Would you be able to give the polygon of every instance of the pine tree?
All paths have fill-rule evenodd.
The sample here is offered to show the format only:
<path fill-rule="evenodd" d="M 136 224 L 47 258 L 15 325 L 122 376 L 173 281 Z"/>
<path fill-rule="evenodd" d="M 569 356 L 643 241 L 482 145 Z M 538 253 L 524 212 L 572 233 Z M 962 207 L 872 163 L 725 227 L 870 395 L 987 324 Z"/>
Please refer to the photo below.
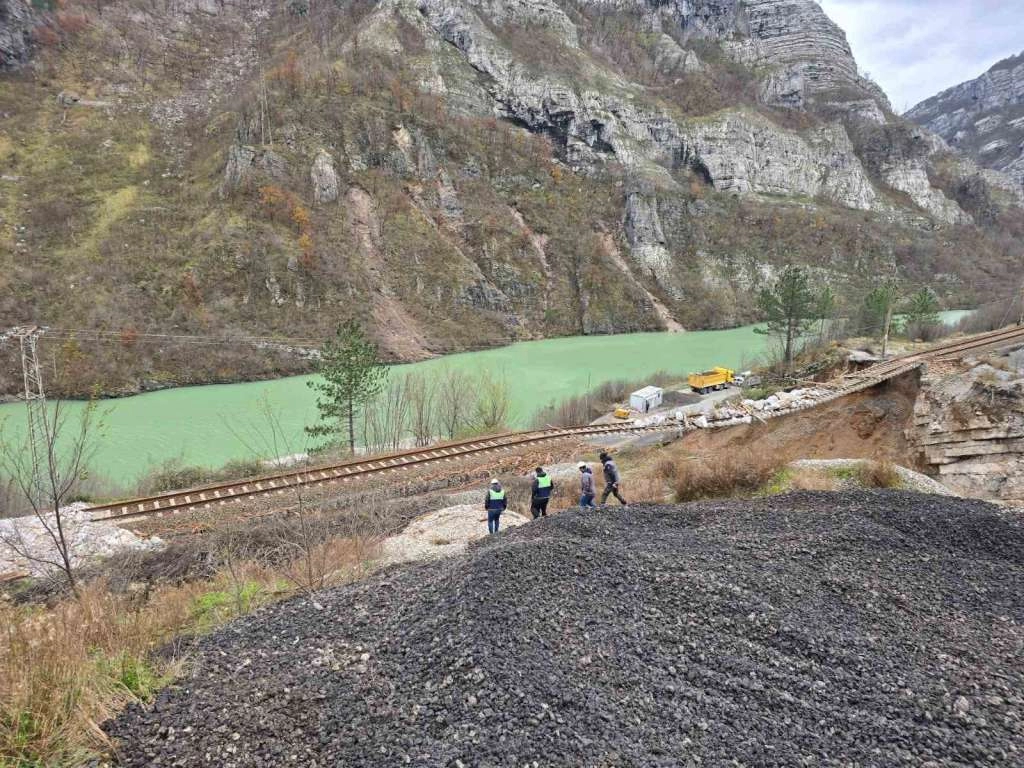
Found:
<path fill-rule="evenodd" d="M 872 317 L 875 327 L 881 330 L 882 344 L 882 357 L 886 356 L 891 327 L 894 308 L 899 298 L 899 288 L 893 280 L 878 286 L 868 293 L 865 302 L 867 308 Z"/>
<path fill-rule="evenodd" d="M 793 360 L 800 338 L 806 334 L 814 324 L 817 314 L 816 299 L 810 288 L 808 275 L 802 267 L 787 266 L 772 288 L 762 289 L 758 297 L 758 305 L 766 320 L 766 327 L 754 329 L 757 333 L 774 336 L 782 341 L 787 371 L 792 368 Z"/>
<path fill-rule="evenodd" d="M 305 429 L 310 436 L 328 438 L 328 444 L 336 436 L 347 434 L 350 451 L 355 453 L 355 418 L 360 409 L 380 393 L 387 377 L 388 368 L 380 361 L 377 346 L 368 339 L 358 323 L 350 321 L 338 327 L 334 338 L 324 344 L 317 366 L 317 372 L 321 378 L 309 382 L 308 386 L 319 394 L 316 404 L 320 414 L 320 423 Z"/>
<path fill-rule="evenodd" d="M 939 299 L 930 287 L 924 287 L 910 297 L 906 310 L 907 332 L 912 338 L 923 334 L 924 330 L 940 324 L 939 307 Z"/>

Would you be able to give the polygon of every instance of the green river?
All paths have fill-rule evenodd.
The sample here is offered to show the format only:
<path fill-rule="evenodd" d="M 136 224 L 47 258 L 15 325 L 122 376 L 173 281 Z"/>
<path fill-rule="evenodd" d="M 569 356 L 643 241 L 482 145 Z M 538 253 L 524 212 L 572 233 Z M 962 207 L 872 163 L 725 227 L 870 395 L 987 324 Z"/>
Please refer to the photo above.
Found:
<path fill-rule="evenodd" d="M 257 407 L 265 399 L 279 415 L 289 443 L 280 453 L 303 452 L 308 446 L 302 427 L 316 422 L 315 395 L 305 384 L 309 377 L 292 377 L 273 381 L 178 388 L 101 402 L 104 424 L 91 470 L 125 487 L 163 461 L 179 459 L 188 464 L 215 467 L 234 459 L 249 458 L 267 442 L 258 435 L 267 430 Z M 682 374 L 718 365 L 736 368 L 750 367 L 765 349 L 768 338 L 754 333 L 753 326 L 720 331 L 701 331 L 678 334 L 649 333 L 596 337 L 574 337 L 520 343 L 497 349 L 451 355 L 437 359 L 395 367 L 392 374 L 451 366 L 474 372 L 485 369 L 507 378 L 512 392 L 512 425 L 524 428 L 538 409 L 613 379 L 637 379 L 659 370 Z M 0 422 L 6 440 L 17 442 L 24 430 L 24 406 L 16 403 L 0 405 Z M 73 401 L 67 404 L 72 415 L 84 406 Z M 947 323 L 963 313 L 944 313 Z"/>

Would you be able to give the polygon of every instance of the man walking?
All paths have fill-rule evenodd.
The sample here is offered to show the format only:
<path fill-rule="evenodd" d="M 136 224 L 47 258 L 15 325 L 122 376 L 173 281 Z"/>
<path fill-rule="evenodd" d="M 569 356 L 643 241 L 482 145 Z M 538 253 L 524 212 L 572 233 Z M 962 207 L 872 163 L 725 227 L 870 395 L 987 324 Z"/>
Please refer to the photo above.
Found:
<path fill-rule="evenodd" d="M 619 491 L 620 476 L 617 467 L 611 457 L 607 452 L 601 452 L 599 457 L 603 466 L 605 485 L 601 501 L 603 507 L 606 503 L 609 495 L 614 495 L 623 506 L 627 506 L 627 502 L 622 496 Z"/>
<path fill-rule="evenodd" d="M 591 468 L 584 462 L 579 462 L 577 466 L 580 471 L 581 482 L 580 483 L 581 496 L 579 502 L 580 509 L 584 508 L 595 509 L 594 500 L 596 492 L 594 477 Z"/>
<path fill-rule="evenodd" d="M 547 508 L 554 486 L 552 479 L 544 470 L 542 467 L 536 467 L 532 488 L 531 499 L 531 510 L 533 519 L 538 519 L 539 517 L 546 516 Z"/>
<path fill-rule="evenodd" d="M 485 509 L 487 513 L 488 529 L 489 534 L 496 534 L 499 529 L 501 513 L 507 508 L 507 503 L 506 494 L 498 479 L 492 479 L 485 498 Z"/>

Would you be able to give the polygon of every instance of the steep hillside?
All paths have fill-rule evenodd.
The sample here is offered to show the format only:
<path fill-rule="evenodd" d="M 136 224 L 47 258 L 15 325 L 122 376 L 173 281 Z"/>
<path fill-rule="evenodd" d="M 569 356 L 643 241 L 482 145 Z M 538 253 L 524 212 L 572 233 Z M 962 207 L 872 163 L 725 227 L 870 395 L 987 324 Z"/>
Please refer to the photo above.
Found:
<path fill-rule="evenodd" d="M 855 296 L 873 276 L 896 268 L 909 283 L 932 283 L 951 304 L 1003 289 L 1019 265 L 1024 218 L 1009 194 L 930 134 L 896 117 L 878 87 L 861 77 L 844 35 L 811 0 L 631 0 L 614 6 L 589 0 L 354 0 L 345 3 L 176 1 L 161 3 L 60 4 L 47 11 L 12 0 L 0 0 L 0 52 L 10 72 L 0 77 L 0 316 L 58 326 L 122 331 L 122 345 L 95 349 L 82 341 L 53 345 L 57 392 L 126 391 L 177 383 L 275 375 L 302 369 L 306 362 L 278 352 L 237 348 L 201 357 L 175 346 L 138 343 L 137 332 L 323 337 L 345 317 L 366 320 L 391 358 L 404 359 L 540 336 L 682 327 L 720 327 L 754 319 L 751 294 L 780 264 L 798 260 Z M 17 388 L 15 372 L 5 364 L 0 392 Z"/>
<path fill-rule="evenodd" d="M 1024 52 L 1017 56 L 1002 60 L 980 77 L 949 89 L 921 103 L 907 113 L 908 118 L 939 135 L 951 145 L 976 160 L 982 166 L 1004 172 L 1024 188 Z"/>

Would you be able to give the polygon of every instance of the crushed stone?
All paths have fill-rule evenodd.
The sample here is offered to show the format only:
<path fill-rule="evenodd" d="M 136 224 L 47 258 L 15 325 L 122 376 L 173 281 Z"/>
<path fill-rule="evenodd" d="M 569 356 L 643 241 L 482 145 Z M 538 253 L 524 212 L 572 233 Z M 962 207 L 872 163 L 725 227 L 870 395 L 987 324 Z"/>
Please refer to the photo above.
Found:
<path fill-rule="evenodd" d="M 386 564 L 448 556 L 461 552 L 472 542 L 487 537 L 486 513 L 482 509 L 482 503 L 459 505 L 436 510 L 416 518 L 400 534 L 388 538 L 382 543 L 380 560 Z M 501 528 L 510 528 L 529 523 L 528 519 L 508 509 L 501 517 Z"/>
<path fill-rule="evenodd" d="M 840 493 L 802 492 L 764 499 L 565 513 L 488 538 L 447 560 L 389 567 L 364 581 L 269 607 L 202 639 L 191 675 L 158 695 L 152 705 L 133 705 L 104 729 L 118 741 L 123 766 L 431 766 L 821 766 L 1006 766 L 1024 763 L 1024 528 L 1020 517 L 981 502 L 901 492 L 864 490 Z"/>
<path fill-rule="evenodd" d="M 56 515 L 45 515 L 45 522 L 35 515 L 14 518 L 0 519 L 0 573 L 23 573 L 33 576 L 44 576 L 59 569 L 60 553 L 48 529 L 56 532 Z M 85 503 L 76 503 L 61 508 L 61 521 L 73 566 L 78 567 L 129 550 L 158 550 L 166 544 L 158 537 L 144 538 L 111 523 L 92 521 Z"/>

